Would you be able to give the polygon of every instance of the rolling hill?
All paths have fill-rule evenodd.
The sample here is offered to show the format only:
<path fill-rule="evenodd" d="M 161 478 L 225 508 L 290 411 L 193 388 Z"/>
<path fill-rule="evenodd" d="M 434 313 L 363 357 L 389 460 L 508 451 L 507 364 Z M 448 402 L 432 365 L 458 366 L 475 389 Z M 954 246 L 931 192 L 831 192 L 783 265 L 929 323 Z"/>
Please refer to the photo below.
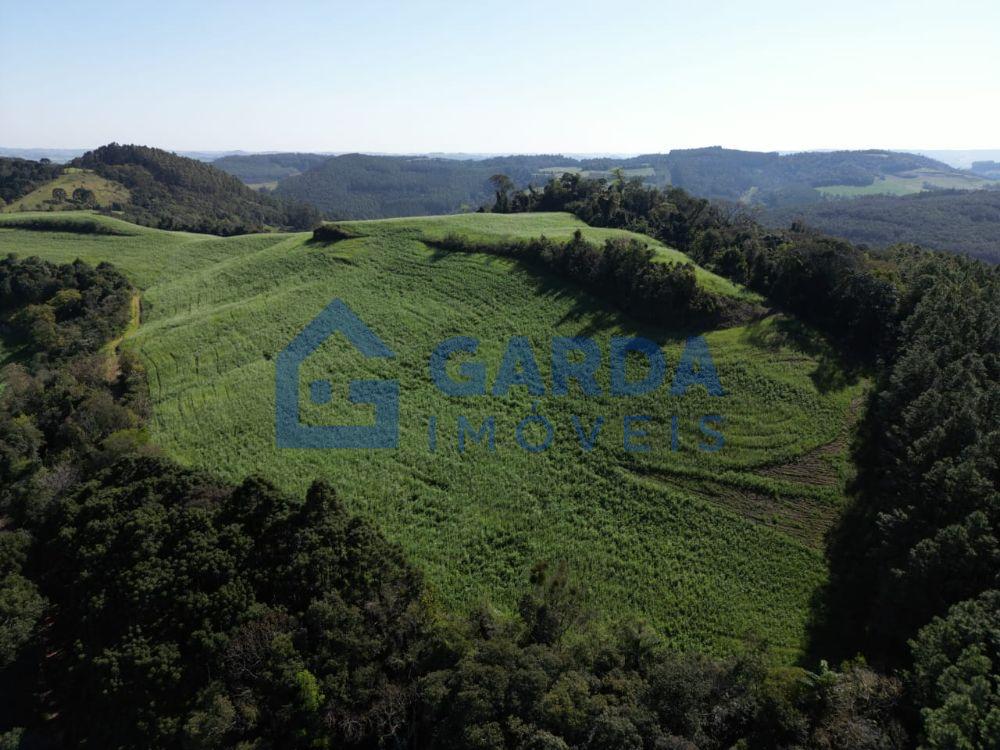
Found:
<path fill-rule="evenodd" d="M 415 156 L 376 156 L 349 154 L 330 158 L 302 174 L 294 175 L 279 181 L 274 191 L 277 196 L 310 203 L 320 209 L 330 219 L 358 219 L 450 213 L 461 210 L 474 210 L 490 199 L 494 192 L 489 180 L 493 174 L 506 173 L 519 184 L 527 184 L 538 171 L 557 157 L 516 157 L 479 160 L 461 160 Z"/>
<path fill-rule="evenodd" d="M 249 186 L 257 188 L 262 187 L 273 188 L 279 180 L 304 172 L 329 159 L 328 155 L 305 153 L 274 153 L 272 154 L 245 154 L 224 156 L 213 161 L 212 166 L 236 177 Z"/>
<path fill-rule="evenodd" d="M 0 211 L 10 213 L 41 210 L 54 211 L 98 209 L 147 226 L 229 235 L 278 228 L 309 228 L 318 221 L 318 213 L 309 206 L 260 194 L 226 173 L 208 164 L 159 149 L 141 146 L 110 144 L 84 154 L 65 165 L 14 159 L 0 159 Z"/>
<path fill-rule="evenodd" d="M 19 158 L 8 158 L 0 157 L 0 209 L 13 204 L 19 199 L 58 176 L 63 170 L 61 165 L 53 164 L 48 161 L 35 161 Z"/>
<path fill-rule="evenodd" d="M 540 185 L 566 172 L 592 178 L 637 178 L 652 186 L 674 185 L 698 196 L 772 207 L 807 205 L 828 197 L 917 193 L 929 189 L 977 189 L 993 184 L 988 175 L 960 170 L 924 156 L 880 150 L 800 153 L 752 152 L 713 147 L 621 158 L 572 158 L 559 155 L 524 155 L 471 159 L 351 154 L 333 157 L 311 154 L 237 155 L 217 160 L 214 165 L 255 186 L 265 184 L 277 194 L 313 204 L 329 218 L 339 219 L 423 215 L 473 209 L 493 199 L 489 177 L 500 172 L 510 177 L 517 186 Z"/>
<path fill-rule="evenodd" d="M 76 167 L 64 167 L 57 175 L 30 191 L 20 196 L 9 205 L 0 209 L 7 213 L 27 211 L 78 210 L 83 207 L 82 203 L 95 207 L 106 207 L 112 210 L 121 210 L 131 202 L 131 195 L 128 189 L 120 183 L 105 178 L 93 171 Z M 77 190 L 89 191 L 89 196 L 83 201 L 72 198 Z M 61 189 L 62 197 L 56 197 Z"/>
<path fill-rule="evenodd" d="M 712 398 L 700 387 L 679 398 L 661 392 L 635 397 L 531 396 L 520 387 L 499 398 L 454 399 L 429 385 L 427 359 L 439 340 L 458 335 L 477 336 L 491 384 L 509 338 L 527 336 L 546 384 L 551 382 L 548 353 L 552 336 L 591 336 L 606 353 L 612 336 L 642 334 L 661 343 L 673 369 L 684 345 L 683 336 L 666 328 L 643 326 L 571 284 L 502 257 L 442 251 L 433 244 L 446 233 L 497 239 L 538 236 L 568 238 L 577 230 L 596 242 L 626 232 L 588 228 L 569 214 L 483 215 L 350 223 L 354 238 L 325 244 L 306 234 L 263 234 L 224 238 L 143 228 L 104 216 L 42 213 L 0 217 L 0 250 L 56 260 L 112 261 L 142 289 L 142 326 L 125 341 L 147 365 L 153 405 L 152 439 L 180 462 L 237 480 L 252 471 L 298 493 L 317 477 L 329 480 L 352 510 L 370 518 L 424 570 L 435 596 L 452 611 L 466 611 L 487 600 L 510 612 L 527 570 L 537 559 L 566 559 L 591 586 L 590 601 L 602 621 L 637 616 L 650 620 L 675 645 L 728 653 L 750 633 L 767 637 L 780 661 L 792 661 L 803 648 L 811 600 L 826 578 L 820 540 L 838 513 L 847 476 L 846 438 L 865 383 L 828 377 L 835 366 L 807 330 L 782 316 L 704 333 L 726 395 Z M 401 392 L 400 447 L 395 451 L 320 451 L 274 447 L 274 360 L 285 345 L 334 298 L 343 299 L 397 353 L 394 360 L 363 360 L 339 338 L 329 340 L 307 365 L 307 379 L 331 374 L 336 395 L 352 377 L 398 378 Z M 553 424 L 552 448 L 538 454 L 522 450 L 515 439 L 517 424 L 534 408 Z M 308 420 L 363 424 L 369 415 L 336 396 L 331 404 L 305 407 Z M 458 418 L 479 426 L 490 415 L 496 420 L 495 452 L 482 443 L 456 450 Z M 649 452 L 624 451 L 623 418 L 628 414 L 649 414 Z M 698 450 L 700 416 L 723 415 L 724 448 L 715 453 Z M 592 452 L 583 450 L 574 431 L 574 416 L 589 426 L 604 416 L 606 427 Z M 727 295 L 747 293 L 703 270 L 697 282 Z M 428 445 L 429 417 L 438 419 L 437 450 Z M 99 223 L 104 233 L 72 231 L 81 220 Z M 671 450 L 671 416 L 678 417 L 678 450 Z M 661 261 L 672 262 L 675 251 L 655 245 Z M 597 380 L 607 386 L 606 364 Z"/>
<path fill-rule="evenodd" d="M 971 191 L 935 191 L 903 196 L 871 196 L 855 199 L 829 200 L 806 206 L 761 211 L 760 219 L 772 227 L 787 227 L 795 220 L 834 236 L 875 247 L 884 247 L 899 243 L 914 243 L 932 249 L 949 252 L 961 252 L 992 263 L 1000 263 L 1000 189 Z"/>
<path fill-rule="evenodd" d="M 89 170 L 108 180 L 121 185 L 130 192 L 130 201 L 119 209 L 123 217 L 140 224 L 168 229 L 178 229 L 228 235 L 259 231 L 268 227 L 307 228 L 315 222 L 315 214 L 303 206 L 280 201 L 253 191 L 235 178 L 207 164 L 155 148 L 113 143 L 89 152 L 71 162 L 71 166 Z"/>

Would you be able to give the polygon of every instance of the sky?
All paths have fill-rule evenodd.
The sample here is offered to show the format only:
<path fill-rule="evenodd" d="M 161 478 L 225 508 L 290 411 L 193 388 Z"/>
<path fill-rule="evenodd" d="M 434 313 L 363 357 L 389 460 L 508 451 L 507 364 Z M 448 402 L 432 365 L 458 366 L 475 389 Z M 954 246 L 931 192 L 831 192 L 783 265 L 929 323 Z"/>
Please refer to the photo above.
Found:
<path fill-rule="evenodd" d="M 306 2 L 301 0 L 224 2 L 0 1 L 0 147 L 88 148 L 112 141 L 186 150 L 550 153 L 639 153 L 711 145 L 758 150 L 797 150 L 837 148 L 986 149 L 1000 146 L 1000 2 L 966 1 L 725 2 L 509 0 L 505 2 Z"/>

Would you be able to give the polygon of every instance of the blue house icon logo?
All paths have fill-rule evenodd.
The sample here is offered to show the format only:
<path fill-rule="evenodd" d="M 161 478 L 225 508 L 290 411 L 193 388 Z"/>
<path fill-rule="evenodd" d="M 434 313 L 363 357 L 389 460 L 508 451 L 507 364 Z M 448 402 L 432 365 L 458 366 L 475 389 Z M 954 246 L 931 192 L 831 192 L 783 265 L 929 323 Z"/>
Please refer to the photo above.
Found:
<path fill-rule="evenodd" d="M 300 423 L 299 382 L 300 365 L 331 336 L 339 332 L 365 357 L 394 358 L 395 354 L 361 321 L 345 303 L 338 299 L 333 301 L 294 338 L 276 359 L 276 441 L 279 448 L 337 448 L 341 449 L 396 448 L 399 440 L 399 383 L 394 380 L 353 380 L 349 382 L 348 400 L 354 404 L 370 404 L 375 406 L 375 423 L 371 425 L 308 425 Z M 333 394 L 330 380 L 317 380 L 310 383 L 310 399 L 317 404 L 329 403 Z"/>

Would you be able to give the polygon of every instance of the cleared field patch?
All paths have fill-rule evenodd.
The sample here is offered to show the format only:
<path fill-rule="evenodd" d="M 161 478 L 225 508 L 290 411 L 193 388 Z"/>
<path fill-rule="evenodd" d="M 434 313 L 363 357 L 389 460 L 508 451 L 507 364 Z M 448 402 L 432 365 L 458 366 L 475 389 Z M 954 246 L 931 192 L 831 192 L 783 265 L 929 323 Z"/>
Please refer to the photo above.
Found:
<path fill-rule="evenodd" d="M 896 175 L 887 175 L 876 180 L 868 186 L 837 185 L 818 187 L 819 192 L 832 197 L 858 197 L 868 195 L 906 195 L 921 192 L 930 188 L 972 190 L 998 184 L 997 182 L 972 175 L 957 174 L 953 172 L 942 172 L 931 169 L 918 169 Z"/>
<path fill-rule="evenodd" d="M 590 588 L 591 603 L 600 620 L 646 618 L 678 646 L 725 652 L 750 633 L 768 638 L 779 658 L 792 661 L 802 648 L 811 599 L 826 575 L 814 537 L 839 506 L 841 489 L 758 476 L 759 469 L 809 454 L 839 437 L 863 383 L 829 385 L 816 377 L 824 364 L 772 332 L 774 320 L 705 335 L 726 395 L 712 398 L 702 387 L 671 397 L 665 387 L 632 399 L 610 395 L 607 356 L 612 336 L 641 334 L 660 342 L 672 373 L 685 343 L 669 330 L 642 326 L 570 285 L 497 256 L 438 252 L 423 242 L 431 232 L 470 231 L 528 236 L 574 231 L 562 214 L 522 217 L 455 217 L 362 223 L 365 236 L 329 244 L 309 242 L 309 235 L 259 235 L 222 239 L 145 230 L 133 236 L 92 236 L 0 229 L 0 250 L 64 260 L 78 256 L 115 262 L 143 288 L 143 324 L 123 345 L 138 351 L 147 365 L 154 408 L 152 437 L 176 459 L 235 480 L 254 472 L 298 492 L 316 477 L 329 480 L 352 509 L 369 517 L 424 570 L 435 596 L 452 611 L 466 611 L 485 600 L 512 611 L 530 566 L 538 559 L 565 559 Z M 343 451 L 276 448 L 274 429 L 274 370 L 277 354 L 333 299 L 343 299 L 395 353 L 394 359 L 363 359 L 340 335 L 327 340 L 303 366 L 300 385 L 303 420 L 317 424 L 366 424 L 372 407 L 350 405 L 345 392 L 351 379 L 396 379 L 400 389 L 400 440 L 398 450 Z M 465 361 L 482 361 L 491 387 L 511 336 L 527 337 L 546 387 L 542 395 L 517 386 L 502 396 L 451 398 L 433 387 L 427 367 L 436 344 L 455 335 L 475 336 L 480 349 Z M 554 336 L 592 336 L 604 354 L 597 376 L 602 395 L 586 397 L 574 383 L 567 396 L 553 394 L 549 347 Z M 516 441 L 517 426 L 534 410 L 552 424 L 553 440 L 546 450 L 528 453 Z M 478 428 L 493 418 L 496 443 L 470 441 L 458 450 L 459 418 Z M 626 451 L 624 419 L 642 414 L 649 452 Z M 723 449 L 707 453 L 699 421 L 706 414 L 722 415 Z M 324 405 L 310 402 L 309 382 L 328 378 L 334 398 Z M 590 451 L 582 446 L 574 418 L 590 432 L 603 419 Z M 545 438 L 531 426 L 526 437 L 534 444 Z M 429 445 L 431 417 L 436 420 L 436 445 Z"/>
<path fill-rule="evenodd" d="M 688 256 L 649 237 L 617 229 L 590 227 L 572 214 L 557 212 L 539 212 L 527 214 L 484 214 L 477 213 L 369 221 L 336 222 L 361 234 L 374 235 L 388 231 L 402 233 L 424 242 L 440 241 L 449 234 L 459 234 L 473 241 L 488 242 L 500 242 L 511 239 L 528 239 L 543 236 L 556 240 L 568 240 L 579 230 L 588 241 L 599 243 L 616 236 L 635 239 L 651 247 L 656 252 L 655 261 L 669 263 L 692 263 Z M 724 295 L 760 302 L 760 296 L 700 266 L 695 268 L 698 283 L 706 289 Z"/>
<path fill-rule="evenodd" d="M 115 204 L 124 205 L 130 201 L 131 195 L 128 189 L 119 183 L 108 180 L 92 171 L 69 167 L 62 174 L 7 206 L 0 207 L 0 211 L 7 213 L 26 211 L 65 210 L 77 210 L 81 207 L 70 200 L 54 200 L 53 190 L 62 190 L 68 198 L 72 198 L 74 190 L 83 188 L 94 193 L 94 206 L 110 208 Z"/>

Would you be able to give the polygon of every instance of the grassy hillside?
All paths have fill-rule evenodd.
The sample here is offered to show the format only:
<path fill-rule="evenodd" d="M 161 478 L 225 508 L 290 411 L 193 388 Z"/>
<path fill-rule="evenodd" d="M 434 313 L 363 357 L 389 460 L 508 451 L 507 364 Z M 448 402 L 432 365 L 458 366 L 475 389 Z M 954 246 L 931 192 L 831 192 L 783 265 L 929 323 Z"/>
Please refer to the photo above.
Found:
<path fill-rule="evenodd" d="M 131 201 L 131 193 L 121 184 L 107 179 L 90 170 L 67 167 L 61 174 L 24 195 L 0 210 L 6 212 L 53 210 L 78 210 L 81 206 L 71 200 L 74 190 L 83 189 L 93 192 L 93 206 L 110 209 L 114 207 L 121 208 Z M 53 199 L 53 191 L 60 189 L 65 191 L 68 200 L 57 201 Z"/>
<path fill-rule="evenodd" d="M 946 170 L 927 168 L 923 168 L 875 177 L 871 183 L 866 185 L 829 185 L 818 187 L 819 192 L 826 196 L 839 197 L 857 197 L 871 195 L 908 195 L 938 189 L 976 190 L 996 184 L 992 180 L 972 174 L 961 173 L 950 169 Z"/>
<path fill-rule="evenodd" d="M 606 354 L 598 381 L 607 386 L 606 352 L 611 335 L 642 333 L 662 343 L 672 369 L 684 343 L 668 330 L 643 328 L 574 288 L 499 257 L 439 252 L 421 242 L 439 232 L 568 236 L 579 224 L 567 215 L 483 216 L 353 223 L 358 238 L 327 245 L 310 242 L 307 234 L 221 238 L 156 231 L 97 217 L 121 235 L 4 229 L 10 218 L 0 218 L 0 251 L 63 259 L 112 260 L 143 289 L 143 326 L 126 340 L 146 361 L 154 406 L 153 438 L 178 460 L 235 478 L 257 471 L 298 492 L 317 476 L 331 481 L 351 508 L 371 518 L 423 568 L 436 595 L 449 607 L 466 610 L 486 599 L 509 610 L 531 563 L 540 558 L 566 558 L 588 584 L 599 620 L 637 615 L 651 620 L 676 644 L 723 652 L 748 633 L 763 635 L 788 659 L 801 649 L 811 598 L 826 576 L 818 541 L 838 510 L 845 473 L 846 429 L 863 384 L 847 384 L 820 345 L 792 322 L 773 318 L 746 327 L 710 332 L 706 336 L 727 395 L 712 399 L 700 388 L 681 398 L 658 392 L 637 398 L 530 397 L 518 387 L 502 398 L 449 399 L 429 385 L 427 358 L 438 341 L 453 335 L 478 336 L 491 384 L 508 337 L 528 336 L 547 385 L 551 336 L 592 335 Z M 363 424 L 371 413 L 340 398 L 348 378 L 399 378 L 401 391 L 400 448 L 394 451 L 321 451 L 276 449 L 274 437 L 274 359 L 285 345 L 333 298 L 343 298 L 398 356 L 393 360 L 363 360 L 337 336 L 304 365 L 303 382 L 330 376 L 336 396 L 324 407 L 303 402 L 307 420 Z M 514 429 L 534 403 L 554 427 L 554 445 L 543 453 L 529 454 L 515 444 Z M 496 419 L 496 452 L 472 443 L 463 454 L 455 449 L 456 421 L 461 414 L 477 427 L 490 414 Z M 648 454 L 623 450 L 623 415 L 650 414 Z M 715 454 L 697 450 L 699 417 L 723 414 L 725 446 Z M 586 453 L 576 440 L 573 414 L 590 427 L 600 415 L 607 421 L 594 450 Z M 427 449 L 428 417 L 439 424 L 437 452 Z M 670 415 L 679 417 L 679 451 L 670 451 Z M 596 240 L 608 230 L 585 230 Z"/>
<path fill-rule="evenodd" d="M 10 158 L 0 157 L 0 210 L 6 205 L 14 203 L 23 196 L 31 192 L 41 185 L 58 176 L 63 170 L 62 165 L 19 158 Z"/>

